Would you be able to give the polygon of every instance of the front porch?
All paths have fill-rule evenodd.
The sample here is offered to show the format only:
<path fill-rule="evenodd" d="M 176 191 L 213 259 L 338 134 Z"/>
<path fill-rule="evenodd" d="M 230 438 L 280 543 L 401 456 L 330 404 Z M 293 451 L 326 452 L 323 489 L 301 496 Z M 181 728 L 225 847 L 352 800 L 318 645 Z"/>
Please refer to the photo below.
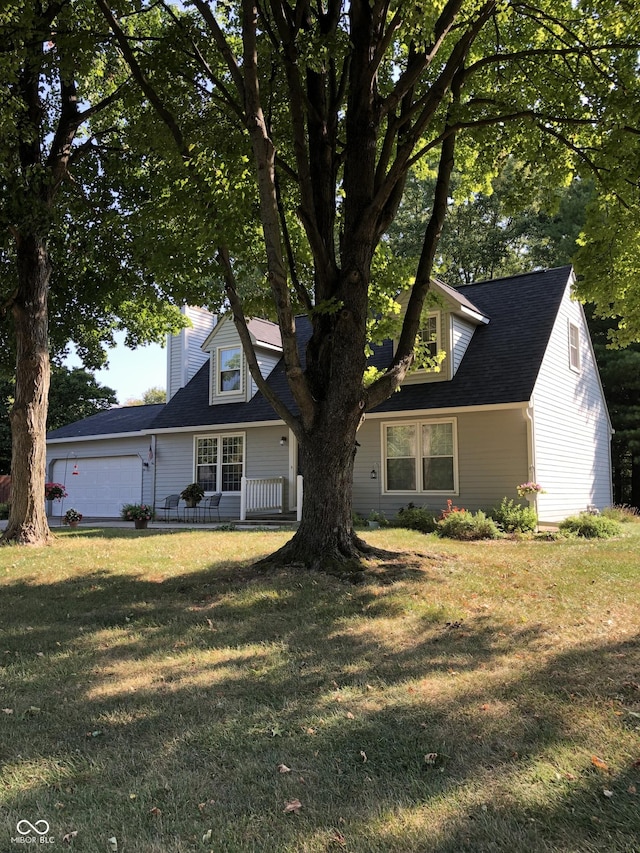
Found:
<path fill-rule="evenodd" d="M 240 506 L 240 521 L 245 522 L 248 516 L 263 516 L 271 518 L 273 513 L 282 517 L 286 514 L 293 514 L 286 509 L 289 503 L 287 492 L 288 480 L 283 476 L 264 478 L 250 478 L 242 476 L 241 481 Z M 302 517 L 303 489 L 303 475 L 297 475 L 295 483 L 295 521 L 299 522 Z"/>

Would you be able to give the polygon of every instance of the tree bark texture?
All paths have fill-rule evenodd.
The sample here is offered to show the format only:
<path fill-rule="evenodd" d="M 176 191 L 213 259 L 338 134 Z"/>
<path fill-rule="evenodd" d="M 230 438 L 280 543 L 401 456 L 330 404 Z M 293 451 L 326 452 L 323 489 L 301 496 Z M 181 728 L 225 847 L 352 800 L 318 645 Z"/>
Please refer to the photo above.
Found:
<path fill-rule="evenodd" d="M 334 404 L 331 408 L 325 406 L 322 421 L 312 432 L 304 436 L 300 446 L 300 461 L 304 482 L 303 514 L 299 527 L 290 541 L 278 551 L 262 562 L 266 565 L 297 565 L 332 572 L 343 573 L 361 568 L 359 560 L 367 551 L 366 545 L 358 539 L 353 529 L 352 486 L 354 459 L 357 451 L 356 436 L 358 418 L 345 418 L 338 405 Z"/>
<path fill-rule="evenodd" d="M 18 275 L 19 287 L 12 306 L 12 311 L 16 340 L 16 383 L 15 402 L 11 413 L 12 437 L 12 501 L 8 524 L 1 542 L 16 542 L 22 544 L 44 544 L 49 540 L 50 534 L 45 508 L 46 442 L 46 426 L 50 372 L 48 344 L 48 290 L 50 274 L 50 263 L 45 240 L 34 235 L 17 238 Z"/>

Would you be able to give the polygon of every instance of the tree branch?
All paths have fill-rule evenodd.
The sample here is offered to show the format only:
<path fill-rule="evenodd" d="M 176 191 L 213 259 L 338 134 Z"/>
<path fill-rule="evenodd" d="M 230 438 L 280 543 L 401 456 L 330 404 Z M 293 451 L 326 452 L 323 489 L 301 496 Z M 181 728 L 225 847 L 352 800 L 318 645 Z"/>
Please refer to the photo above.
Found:
<path fill-rule="evenodd" d="M 420 325 L 423 306 L 430 284 L 435 254 L 446 216 L 451 176 L 453 170 L 456 135 L 453 130 L 443 139 L 431 217 L 426 227 L 421 254 L 416 273 L 416 278 L 409 300 L 395 354 L 389 367 L 382 376 L 365 391 L 365 409 L 369 411 L 387 399 L 400 384 L 413 363 L 415 342 Z M 459 96 L 461 81 L 461 73 L 454 81 L 452 88 L 454 92 L 454 103 L 448 112 L 450 118 Z"/>
<path fill-rule="evenodd" d="M 137 60 L 127 38 L 120 27 L 106 0 L 96 0 L 98 7 L 102 12 L 108 25 L 114 34 L 126 61 L 134 78 L 167 127 L 173 137 L 178 150 L 184 159 L 188 159 L 189 153 L 185 140 L 176 120 L 147 78 Z"/>
<path fill-rule="evenodd" d="M 237 289 L 234 275 L 227 248 L 222 246 L 217 251 L 216 259 L 222 271 L 225 283 L 225 290 L 233 312 L 234 322 L 239 335 L 251 375 L 260 391 L 276 412 L 294 432 L 298 436 L 300 436 L 300 422 L 280 399 L 262 375 Z"/>
<path fill-rule="evenodd" d="M 244 84 L 247 124 L 252 144 L 257 173 L 261 215 L 266 253 L 269 279 L 281 333 L 286 372 L 290 387 L 299 407 L 305 428 L 311 426 L 316 414 L 316 407 L 300 362 L 297 344 L 295 326 L 282 251 L 280 225 L 275 180 L 275 148 L 268 134 L 260 99 L 257 61 L 256 20 L 257 14 L 253 0 L 243 0 L 243 60 Z"/>

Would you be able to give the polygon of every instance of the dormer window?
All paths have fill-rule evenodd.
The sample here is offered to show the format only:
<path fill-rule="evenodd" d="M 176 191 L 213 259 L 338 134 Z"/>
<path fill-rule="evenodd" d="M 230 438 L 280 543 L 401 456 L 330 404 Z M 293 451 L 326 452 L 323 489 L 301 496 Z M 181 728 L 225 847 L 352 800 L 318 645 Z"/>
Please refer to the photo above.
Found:
<path fill-rule="evenodd" d="M 218 394 L 228 394 L 237 393 L 242 391 L 242 351 L 240 347 L 222 347 L 218 349 Z"/>
<path fill-rule="evenodd" d="M 438 329 L 439 326 L 437 314 L 432 314 L 426 317 L 418 334 L 421 341 L 425 348 L 426 353 L 430 358 L 435 358 L 440 348 L 438 338 L 439 338 Z"/>
<path fill-rule="evenodd" d="M 444 356 L 440 333 L 441 325 L 441 316 L 438 312 L 423 315 L 421 326 L 418 332 L 417 341 L 420 345 L 417 355 L 417 370 L 433 373 L 440 373 L 441 367 L 440 363 Z"/>

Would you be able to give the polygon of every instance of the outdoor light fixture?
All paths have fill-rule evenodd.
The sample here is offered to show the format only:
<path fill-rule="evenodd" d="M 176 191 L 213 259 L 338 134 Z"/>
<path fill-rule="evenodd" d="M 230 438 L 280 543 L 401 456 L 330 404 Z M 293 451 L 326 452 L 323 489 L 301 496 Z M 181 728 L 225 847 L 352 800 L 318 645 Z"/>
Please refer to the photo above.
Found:
<path fill-rule="evenodd" d="M 280 440 L 280 446 L 284 446 L 287 442 L 287 438 L 286 436 L 282 436 Z"/>
<path fill-rule="evenodd" d="M 374 468 L 371 470 L 370 477 L 372 480 L 377 480 L 377 472 L 375 468 Z"/>

